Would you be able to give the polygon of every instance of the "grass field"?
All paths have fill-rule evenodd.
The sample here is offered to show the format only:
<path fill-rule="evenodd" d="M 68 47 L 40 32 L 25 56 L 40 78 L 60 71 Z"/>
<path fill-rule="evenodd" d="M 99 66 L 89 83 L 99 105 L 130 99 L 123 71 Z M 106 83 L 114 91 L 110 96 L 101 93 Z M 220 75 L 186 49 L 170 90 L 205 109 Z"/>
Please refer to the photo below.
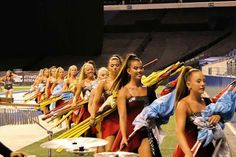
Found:
<path fill-rule="evenodd" d="M 13 87 L 14 91 L 20 91 L 29 90 L 30 88 L 30 86 L 15 86 Z"/>
<path fill-rule="evenodd" d="M 161 143 L 160 147 L 163 157 L 171 157 L 174 149 L 175 149 L 176 145 L 177 141 L 176 143 L 175 128 L 174 121 L 174 117 L 172 117 L 167 125 L 163 125 L 163 127 L 162 127 L 166 135 L 164 139 L 162 145 Z M 36 155 L 38 157 L 43 157 L 47 156 L 48 150 L 40 147 L 40 143 L 41 144 L 49 140 L 46 138 L 44 139 L 43 139 L 30 145 L 23 148 L 20 150 L 25 152 L 28 154 Z M 53 156 L 54 157 L 61 156 L 66 157 L 70 157 L 74 155 L 65 151 L 59 153 L 53 150 L 52 152 Z M 60 132 L 54 135 L 55 137 L 62 133 Z M 162 90 L 162 87 L 160 87 L 157 91 L 157 92 Z"/>
<path fill-rule="evenodd" d="M 175 129 L 174 117 L 175 116 L 171 117 L 168 124 L 162 126 L 166 136 L 165 137 L 162 144 L 161 143 L 160 147 L 162 154 L 163 157 L 171 157 L 174 150 L 177 144 Z M 27 153 L 28 154 L 36 155 L 38 157 L 44 157 L 48 156 L 48 150 L 40 147 L 40 143 L 41 144 L 49 140 L 46 138 L 45 138 L 21 149 L 21 151 L 23 151 Z M 63 151 L 59 153 L 53 150 L 52 153 L 53 155 L 51 156 L 55 157 L 59 156 L 68 157 L 74 156 L 73 153 L 68 153 L 70 152 Z M 25 90 L 29 89 L 29 86 L 23 86 L 19 87 L 15 87 L 14 90 L 14 91 L 18 91 Z M 56 137 L 63 132 L 60 132 L 54 135 L 54 137 Z M 232 157 L 236 157 L 236 153 L 235 155 L 234 153 Z"/>
<path fill-rule="evenodd" d="M 163 157 L 171 157 L 176 145 L 176 141 L 174 125 L 174 120 L 175 119 L 171 118 L 168 124 L 163 126 L 163 130 L 165 131 L 166 137 L 165 137 L 163 142 L 160 146 L 160 147 Z M 46 138 L 44 139 L 43 139 L 30 145 L 23 148 L 20 150 L 25 152 L 28 154 L 36 155 L 38 157 L 43 157 L 47 156 L 48 150 L 40 147 L 40 143 L 41 144 L 49 140 Z M 53 156 L 54 157 L 61 156 L 65 157 L 69 157 L 73 156 L 73 154 L 65 151 L 63 151 L 59 153 L 53 150 L 52 152 Z M 60 132 L 56 134 L 53 136 L 55 137 L 62 133 Z"/>
<path fill-rule="evenodd" d="M 13 94 L 15 92 L 29 90 L 30 88 L 30 86 L 13 86 Z M 2 88 L 1 86 L 0 93 L 1 94 L 5 93 L 4 92 L 3 86 Z"/>
<path fill-rule="evenodd" d="M 177 142 L 175 132 L 175 128 L 174 117 L 172 117 L 167 125 L 163 125 L 162 127 L 166 135 L 164 139 L 162 145 L 161 143 L 160 148 L 162 155 L 162 157 L 172 157 L 173 152 L 177 144 Z M 20 150 L 25 152 L 28 154 L 36 155 L 38 157 L 46 157 L 48 152 L 48 150 L 40 147 L 40 143 L 41 144 L 49 140 L 46 138 L 42 140 L 41 140 L 23 148 Z M 68 153 L 70 152 L 63 151 L 59 153 L 53 150 L 52 152 L 52 156 L 55 157 L 69 157 L 73 156 L 73 153 Z M 56 134 L 55 133 L 55 137 L 62 133 L 60 132 Z M 236 156 L 235 152 L 232 156 L 232 157 L 236 157 Z"/>

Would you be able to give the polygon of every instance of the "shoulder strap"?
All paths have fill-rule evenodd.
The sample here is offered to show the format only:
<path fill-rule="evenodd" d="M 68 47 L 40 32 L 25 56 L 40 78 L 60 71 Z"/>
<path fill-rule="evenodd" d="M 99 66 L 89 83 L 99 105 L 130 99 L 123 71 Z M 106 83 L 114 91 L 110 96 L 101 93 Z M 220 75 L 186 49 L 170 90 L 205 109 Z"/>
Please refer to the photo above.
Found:
<path fill-rule="evenodd" d="M 190 108 L 192 107 L 190 107 L 188 102 L 184 100 L 181 101 L 184 101 L 187 106 L 187 107 L 190 111 L 192 115 L 193 112 L 192 109 Z"/>
<path fill-rule="evenodd" d="M 124 86 L 124 87 L 128 92 L 131 97 L 133 96 L 129 88 L 128 88 Z"/>

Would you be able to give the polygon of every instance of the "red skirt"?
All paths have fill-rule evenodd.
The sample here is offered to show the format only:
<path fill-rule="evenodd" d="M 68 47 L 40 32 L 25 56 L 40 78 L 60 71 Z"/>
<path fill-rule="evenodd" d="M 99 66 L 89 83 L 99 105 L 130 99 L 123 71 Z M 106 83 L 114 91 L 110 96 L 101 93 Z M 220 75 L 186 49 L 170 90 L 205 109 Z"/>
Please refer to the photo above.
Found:
<path fill-rule="evenodd" d="M 101 126 L 102 138 L 104 139 L 110 136 L 116 136 L 117 132 L 118 134 L 119 128 L 119 117 L 117 109 L 116 111 L 115 111 L 109 115 L 105 117 L 102 121 Z"/>
<path fill-rule="evenodd" d="M 195 157 L 211 157 L 214 151 L 214 147 L 212 143 L 209 144 L 205 147 L 203 147 L 201 146 L 198 151 Z M 185 137 L 186 135 L 187 142 L 190 148 L 191 149 L 194 145 L 197 140 L 197 135 L 194 133 L 190 131 L 191 132 L 186 132 Z M 180 146 L 178 145 L 175 150 L 173 154 L 173 157 L 184 157 L 185 155 Z"/>
<path fill-rule="evenodd" d="M 142 130 L 137 131 L 132 137 L 128 139 L 128 145 L 121 150 L 119 151 L 123 151 L 132 152 L 138 153 L 138 148 L 140 147 L 141 143 L 144 138 L 148 138 L 148 136 L 147 131 L 142 129 Z M 115 152 L 119 150 L 121 139 L 122 141 L 122 136 L 121 131 L 119 131 L 114 142 L 112 146 L 112 151 Z"/>

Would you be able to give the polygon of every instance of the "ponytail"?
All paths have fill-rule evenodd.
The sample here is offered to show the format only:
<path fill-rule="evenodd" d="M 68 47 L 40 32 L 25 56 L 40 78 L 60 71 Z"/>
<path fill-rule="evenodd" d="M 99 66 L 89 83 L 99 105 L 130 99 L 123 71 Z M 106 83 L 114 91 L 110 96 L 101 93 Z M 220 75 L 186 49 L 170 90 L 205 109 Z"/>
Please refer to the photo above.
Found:
<path fill-rule="evenodd" d="M 184 67 L 180 74 L 178 78 L 178 81 L 176 87 L 176 94 L 175 103 L 175 107 L 177 107 L 178 102 L 183 98 L 187 96 L 189 94 L 189 90 L 186 84 L 187 80 L 189 80 L 190 77 L 192 72 L 197 71 L 201 71 L 198 69 L 192 68 L 191 66 L 187 66 L 185 67 Z"/>

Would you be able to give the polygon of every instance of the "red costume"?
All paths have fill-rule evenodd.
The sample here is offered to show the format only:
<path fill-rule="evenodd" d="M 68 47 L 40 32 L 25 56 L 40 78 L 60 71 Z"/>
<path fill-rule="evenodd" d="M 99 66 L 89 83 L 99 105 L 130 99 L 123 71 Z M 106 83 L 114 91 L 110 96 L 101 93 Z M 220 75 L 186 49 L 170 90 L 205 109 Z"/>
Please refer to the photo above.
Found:
<path fill-rule="evenodd" d="M 115 111 L 109 115 L 105 117 L 104 118 L 101 123 L 101 127 L 102 137 L 104 139 L 110 136 L 116 136 L 117 132 L 118 134 L 119 128 L 119 115 L 117 110 Z M 104 91 L 102 95 L 102 98 L 104 101 L 111 95 L 109 91 Z"/>
<path fill-rule="evenodd" d="M 127 133 L 127 139 L 129 136 L 133 131 L 134 127 L 132 124 L 133 121 L 136 117 L 142 110 L 144 107 L 144 106 L 148 104 L 148 97 L 146 96 L 134 96 L 136 97 L 131 97 L 128 99 L 126 104 L 127 108 L 127 130 L 126 135 Z M 144 131 L 137 132 L 128 142 L 128 146 L 123 150 L 130 152 L 137 152 L 139 147 L 141 143 L 143 138 L 147 138 L 147 134 L 144 129 Z M 112 151 L 117 151 L 119 148 L 122 137 L 121 131 L 120 130 L 117 136 L 112 147 Z"/>
<path fill-rule="evenodd" d="M 187 141 L 188 144 L 190 148 L 191 149 L 197 140 L 197 132 L 198 134 L 197 126 L 193 124 L 192 120 L 191 122 L 189 117 L 190 116 L 188 116 L 185 129 L 185 134 Z M 202 147 L 202 144 L 197 153 L 195 157 L 211 157 L 214 151 L 214 147 L 212 143 L 211 143 L 206 146 L 207 147 Z M 176 149 L 173 154 L 173 157 L 184 157 L 185 155 L 180 146 L 178 145 Z M 192 113 L 195 114 L 200 114 L 198 113 Z"/>
<path fill-rule="evenodd" d="M 119 117 L 118 112 L 116 109 L 114 112 L 107 116 L 102 120 L 101 125 L 102 138 L 104 139 L 110 136 L 114 136 L 118 133 L 119 129 Z"/>

